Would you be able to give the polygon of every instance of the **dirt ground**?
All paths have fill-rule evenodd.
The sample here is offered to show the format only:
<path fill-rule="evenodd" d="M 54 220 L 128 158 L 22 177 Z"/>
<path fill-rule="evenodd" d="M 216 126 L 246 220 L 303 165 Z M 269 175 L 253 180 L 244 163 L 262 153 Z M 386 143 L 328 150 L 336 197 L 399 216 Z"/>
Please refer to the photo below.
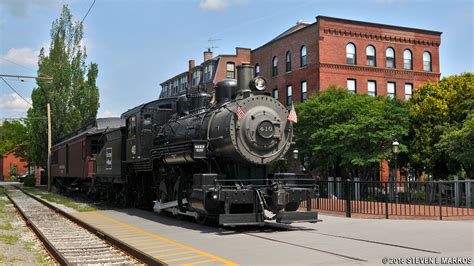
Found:
<path fill-rule="evenodd" d="M 3 191 L 0 191 L 0 265 L 51 265 L 55 263 L 46 251 L 41 243 L 30 229 L 26 225 L 23 219 L 22 219 L 6 196 L 4 196 Z"/>

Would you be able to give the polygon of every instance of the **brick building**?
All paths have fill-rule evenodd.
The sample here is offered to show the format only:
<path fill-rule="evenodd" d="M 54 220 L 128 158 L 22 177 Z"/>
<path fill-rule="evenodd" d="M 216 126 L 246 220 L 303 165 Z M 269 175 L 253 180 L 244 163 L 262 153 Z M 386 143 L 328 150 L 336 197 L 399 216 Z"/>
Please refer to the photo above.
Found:
<path fill-rule="evenodd" d="M 0 181 L 3 181 L 10 176 L 10 169 L 14 166 L 16 166 L 17 170 L 17 176 L 20 175 L 29 173 L 28 172 L 28 167 L 27 162 L 22 161 L 21 159 L 15 156 L 14 152 L 15 148 L 3 154 L 0 158 Z"/>
<path fill-rule="evenodd" d="M 268 84 L 266 89 L 283 103 L 301 102 L 308 97 L 315 94 L 331 85 L 347 88 L 354 93 L 364 93 L 406 99 L 410 97 L 415 89 L 427 81 L 438 81 L 440 76 L 439 61 L 439 47 L 441 40 L 441 32 L 343 19 L 322 16 L 318 16 L 313 24 L 300 22 L 267 43 L 253 50 L 251 54 L 251 61 L 255 68 L 256 74 L 265 77 Z"/>
<path fill-rule="evenodd" d="M 236 47 L 236 55 L 219 55 L 213 58 L 213 53 L 209 50 L 204 52 L 203 64 L 195 65 L 195 60 L 189 60 L 188 70 L 169 79 L 161 84 L 162 90 L 160 94 L 160 98 L 185 94 L 187 87 L 189 92 L 202 91 L 206 91 L 211 92 L 217 82 L 224 79 L 232 79 L 236 78 L 236 66 L 238 65 L 250 63 L 250 56 L 251 50 L 247 48 L 242 48 Z"/>

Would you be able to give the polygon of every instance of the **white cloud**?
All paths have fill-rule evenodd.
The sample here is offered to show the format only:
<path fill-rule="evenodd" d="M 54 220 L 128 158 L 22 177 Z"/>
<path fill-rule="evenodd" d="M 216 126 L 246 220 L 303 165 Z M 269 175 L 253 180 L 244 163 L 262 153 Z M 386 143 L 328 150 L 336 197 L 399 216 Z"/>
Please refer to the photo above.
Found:
<path fill-rule="evenodd" d="M 116 117 L 120 117 L 120 114 L 118 114 L 108 109 L 104 109 L 106 110 L 99 110 L 99 112 L 98 117 L 101 118 Z"/>
<path fill-rule="evenodd" d="M 209 11 L 216 11 L 223 10 L 232 5 L 237 4 L 237 5 L 246 4 L 250 1 L 248 0 L 201 0 L 200 3 L 200 7 L 202 10 Z"/>
<path fill-rule="evenodd" d="M 1 61 L 2 64 L 5 64 L 13 62 L 14 64 L 18 64 L 24 66 L 32 66 L 36 65 L 38 60 L 39 50 L 33 50 L 30 48 L 12 48 L 8 50 L 6 54 L 4 54 L 0 55 L 0 57 L 6 59 Z"/>
<path fill-rule="evenodd" d="M 8 94 L 0 96 L 0 109 L 4 109 L 6 113 L 7 112 L 24 112 L 29 106 L 29 104 L 24 101 L 21 97 L 14 93 L 10 93 L 12 94 Z M 25 98 L 30 102 L 31 102 L 31 98 Z"/>

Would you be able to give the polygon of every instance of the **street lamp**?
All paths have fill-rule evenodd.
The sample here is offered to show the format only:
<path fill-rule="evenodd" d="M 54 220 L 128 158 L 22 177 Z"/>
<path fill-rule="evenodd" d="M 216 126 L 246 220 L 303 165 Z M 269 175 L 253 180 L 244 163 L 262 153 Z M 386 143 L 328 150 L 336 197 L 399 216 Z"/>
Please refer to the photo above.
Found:
<path fill-rule="evenodd" d="M 293 159 L 297 160 L 298 158 L 299 151 L 296 149 L 294 150 L 293 151 Z"/>
<path fill-rule="evenodd" d="M 390 188 L 391 200 L 393 201 L 395 197 L 395 184 L 398 173 L 397 156 L 399 152 L 399 148 L 400 144 L 397 140 L 394 140 L 392 143 L 392 150 L 394 162 L 394 173 L 392 173 L 391 178 L 391 190 Z"/>

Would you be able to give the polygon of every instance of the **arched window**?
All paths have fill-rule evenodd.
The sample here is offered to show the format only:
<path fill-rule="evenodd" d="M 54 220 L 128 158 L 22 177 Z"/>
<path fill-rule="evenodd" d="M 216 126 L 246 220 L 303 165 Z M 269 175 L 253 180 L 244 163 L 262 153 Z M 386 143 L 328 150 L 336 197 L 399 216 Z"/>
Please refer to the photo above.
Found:
<path fill-rule="evenodd" d="M 423 70 L 426 71 L 432 71 L 431 56 L 432 55 L 428 52 L 426 50 L 423 54 Z"/>
<path fill-rule="evenodd" d="M 307 65 L 307 55 L 306 46 L 303 45 L 301 48 L 300 53 L 301 57 L 300 58 L 300 67 L 303 67 Z"/>
<path fill-rule="evenodd" d="M 348 43 L 346 46 L 346 63 L 349 64 L 356 64 L 356 48 L 354 44 L 352 43 Z"/>
<path fill-rule="evenodd" d="M 275 55 L 275 57 L 273 57 L 272 64 L 272 76 L 277 76 L 278 74 L 278 59 Z"/>
<path fill-rule="evenodd" d="M 375 66 L 376 64 L 376 52 L 374 46 L 370 45 L 366 47 L 366 53 L 367 65 L 370 66 Z"/>
<path fill-rule="evenodd" d="M 291 70 L 291 52 L 289 51 L 287 51 L 286 56 L 286 72 L 290 72 Z"/>
<path fill-rule="evenodd" d="M 404 69 L 408 69 L 411 70 L 412 68 L 412 53 L 409 49 L 405 49 L 407 50 L 404 50 Z"/>
<path fill-rule="evenodd" d="M 386 49 L 386 67 L 389 68 L 395 68 L 395 52 L 393 48 L 390 47 Z"/>
<path fill-rule="evenodd" d="M 260 65 L 257 63 L 255 66 L 255 76 L 259 76 L 260 74 Z"/>

